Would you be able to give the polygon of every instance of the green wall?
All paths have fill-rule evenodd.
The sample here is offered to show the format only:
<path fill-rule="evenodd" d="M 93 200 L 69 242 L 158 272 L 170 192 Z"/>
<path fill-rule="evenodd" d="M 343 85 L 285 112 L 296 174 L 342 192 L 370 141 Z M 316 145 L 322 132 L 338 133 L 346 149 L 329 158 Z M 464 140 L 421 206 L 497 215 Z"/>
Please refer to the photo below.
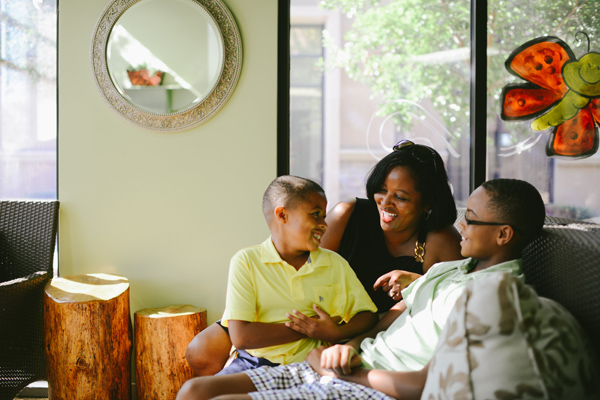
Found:
<path fill-rule="evenodd" d="M 237 88 L 223 109 L 206 123 L 190 130 L 178 133 L 159 133 L 138 128 L 116 114 L 104 101 L 96 87 L 91 73 L 89 51 L 96 21 L 109 1 L 61 0 L 59 14 L 59 199 L 61 203 L 59 251 L 60 276 L 102 272 L 125 276 L 130 282 L 131 311 L 174 304 L 189 304 L 207 308 L 209 324 L 219 318 L 224 306 L 229 261 L 234 252 L 243 247 L 259 243 L 267 237 L 268 231 L 261 212 L 262 192 L 276 175 L 277 0 L 225 0 L 240 29 L 243 45 L 243 67 Z M 186 43 L 180 43 L 181 52 L 186 52 Z"/>

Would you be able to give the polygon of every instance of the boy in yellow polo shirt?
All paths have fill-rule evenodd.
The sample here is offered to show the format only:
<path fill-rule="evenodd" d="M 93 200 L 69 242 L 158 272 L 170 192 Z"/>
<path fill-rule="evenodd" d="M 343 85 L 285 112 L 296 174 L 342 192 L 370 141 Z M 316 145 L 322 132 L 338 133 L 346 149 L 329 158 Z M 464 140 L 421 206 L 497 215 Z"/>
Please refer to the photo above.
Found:
<path fill-rule="evenodd" d="M 371 328 L 377 321 L 376 313 L 377 309 L 353 271 L 345 260 L 335 252 L 320 248 L 320 241 L 327 228 L 325 217 L 327 200 L 323 189 L 315 182 L 295 176 L 281 176 L 270 184 L 263 196 L 263 213 L 272 235 L 262 244 L 244 249 L 233 256 L 230 266 L 225 310 L 221 322 L 223 326 L 227 327 L 235 350 L 235 359 L 218 374 L 228 374 L 267 365 L 286 364 L 303 361 L 308 353 L 325 342 L 335 343 L 355 336 Z M 295 323 L 300 326 L 301 333 L 288 327 L 291 315 L 296 316 Z"/>

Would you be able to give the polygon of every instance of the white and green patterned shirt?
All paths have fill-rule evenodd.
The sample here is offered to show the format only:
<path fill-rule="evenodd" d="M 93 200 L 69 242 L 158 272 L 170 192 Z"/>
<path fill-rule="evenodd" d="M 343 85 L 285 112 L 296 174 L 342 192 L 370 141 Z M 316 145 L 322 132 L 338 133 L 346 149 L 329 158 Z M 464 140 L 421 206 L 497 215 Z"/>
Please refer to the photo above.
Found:
<path fill-rule="evenodd" d="M 401 292 L 407 308 L 391 325 L 387 330 L 381 332 L 374 338 L 365 339 L 361 344 L 361 355 L 364 368 L 398 371 L 413 371 L 422 369 L 431 359 L 449 314 L 468 281 L 476 280 L 497 272 L 508 272 L 518 276 L 521 272 L 521 260 L 513 260 L 495 265 L 483 270 L 468 273 L 476 268 L 477 260 L 470 258 L 462 260 L 443 262 L 434 265 L 422 276 Z"/>

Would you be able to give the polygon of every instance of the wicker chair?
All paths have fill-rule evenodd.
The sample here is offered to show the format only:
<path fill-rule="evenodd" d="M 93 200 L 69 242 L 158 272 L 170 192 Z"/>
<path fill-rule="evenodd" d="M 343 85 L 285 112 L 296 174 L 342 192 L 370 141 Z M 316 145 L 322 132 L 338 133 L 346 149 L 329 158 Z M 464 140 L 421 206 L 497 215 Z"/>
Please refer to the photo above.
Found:
<path fill-rule="evenodd" d="M 574 220 L 547 216 L 542 234 L 523 251 L 523 271 L 525 275 L 525 281 L 533 287 L 540 296 L 551 298 L 561 304 L 573 314 L 585 330 L 596 351 L 599 361 L 600 357 L 600 292 L 599 288 L 600 280 L 600 225 Z"/>
<path fill-rule="evenodd" d="M 546 216 L 543 233 L 524 249 L 522 257 L 525 282 L 533 287 L 539 295 L 555 300 L 569 310 L 582 326 L 593 345 L 600 360 L 600 279 L 600 224 L 590 223 L 558 217 Z M 461 221 L 465 213 L 465 208 L 459 208 L 455 227 Z"/>
<path fill-rule="evenodd" d="M 59 201 L 0 201 L 0 400 L 13 399 L 28 383 L 47 379 L 43 348 L 43 310 L 42 303 L 44 286 L 53 277 L 53 263 L 58 221 Z"/>

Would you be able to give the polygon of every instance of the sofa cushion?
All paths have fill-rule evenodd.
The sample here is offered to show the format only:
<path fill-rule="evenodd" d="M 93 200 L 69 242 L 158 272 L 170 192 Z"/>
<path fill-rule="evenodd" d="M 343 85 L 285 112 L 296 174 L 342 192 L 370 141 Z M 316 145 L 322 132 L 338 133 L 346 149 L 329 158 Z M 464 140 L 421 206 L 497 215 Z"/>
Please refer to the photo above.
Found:
<path fill-rule="evenodd" d="M 600 372 L 594 351 L 577 321 L 559 304 L 549 299 L 539 297 L 532 288 L 524 284 L 522 279 L 505 273 L 498 273 L 484 279 L 471 282 L 457 302 L 447 321 L 431 363 L 422 399 L 565 399 L 598 399 L 600 394 L 598 379 Z"/>

